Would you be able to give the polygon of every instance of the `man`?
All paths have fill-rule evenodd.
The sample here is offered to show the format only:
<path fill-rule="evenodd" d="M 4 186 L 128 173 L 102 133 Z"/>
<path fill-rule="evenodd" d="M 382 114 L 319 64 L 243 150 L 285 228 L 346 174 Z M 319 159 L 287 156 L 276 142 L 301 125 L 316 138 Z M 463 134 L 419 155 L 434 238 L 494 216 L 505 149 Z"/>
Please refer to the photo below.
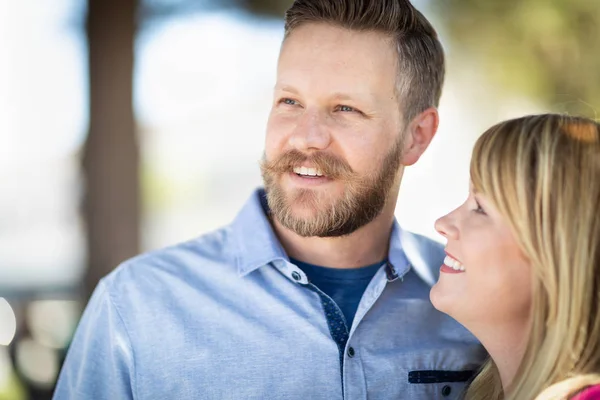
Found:
<path fill-rule="evenodd" d="M 432 140 L 438 125 L 437 107 L 444 74 L 444 54 L 435 32 L 426 19 L 405 0 L 297 0 L 286 13 L 285 36 L 280 55 L 272 109 L 267 128 L 265 152 L 261 167 L 266 190 L 256 191 L 231 225 L 183 244 L 129 260 L 101 281 L 84 313 L 59 380 L 56 399 L 440 399 L 457 398 L 484 355 L 481 347 L 463 327 L 432 308 L 427 295 L 445 255 L 442 248 L 432 241 L 402 230 L 393 217 L 404 166 L 415 164 Z"/>

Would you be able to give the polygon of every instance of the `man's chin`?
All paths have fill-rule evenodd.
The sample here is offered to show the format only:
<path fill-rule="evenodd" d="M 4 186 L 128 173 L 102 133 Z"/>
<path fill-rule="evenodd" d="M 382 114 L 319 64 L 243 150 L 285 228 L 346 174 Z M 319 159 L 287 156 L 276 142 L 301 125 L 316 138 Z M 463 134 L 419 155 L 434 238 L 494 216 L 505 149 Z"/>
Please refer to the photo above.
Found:
<path fill-rule="evenodd" d="M 295 202 L 290 204 L 288 210 L 288 215 L 295 220 L 301 221 L 305 223 L 310 223 L 317 219 L 318 215 L 322 212 L 316 205 L 307 204 L 302 202 Z"/>
<path fill-rule="evenodd" d="M 306 204 L 298 203 L 293 203 L 286 206 L 285 211 L 279 209 L 280 213 L 275 210 L 273 214 L 275 219 L 283 226 L 301 236 L 315 236 L 309 233 L 312 232 L 315 225 L 319 219 L 319 210 Z"/>

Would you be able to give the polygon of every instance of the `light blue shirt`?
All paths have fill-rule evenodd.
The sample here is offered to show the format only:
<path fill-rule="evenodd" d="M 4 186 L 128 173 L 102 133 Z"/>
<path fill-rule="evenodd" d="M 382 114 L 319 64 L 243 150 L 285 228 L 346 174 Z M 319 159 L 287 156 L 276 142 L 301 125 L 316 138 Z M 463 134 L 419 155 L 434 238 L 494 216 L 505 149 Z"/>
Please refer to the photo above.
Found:
<path fill-rule="evenodd" d="M 388 263 L 377 272 L 363 294 L 344 347 L 339 351 L 325 315 L 323 297 L 312 288 L 303 271 L 291 263 L 277 239 L 265 214 L 264 192 L 256 191 L 231 225 L 188 242 L 136 257 L 124 263 L 100 282 L 82 316 L 57 384 L 55 399 L 299 399 L 376 399 L 457 399 L 464 387 L 464 371 L 474 370 L 482 363 L 485 353 L 473 336 L 454 320 L 434 309 L 429 300 L 430 285 L 435 281 L 444 255 L 440 245 L 426 238 L 406 232 L 395 223 L 390 241 Z"/>

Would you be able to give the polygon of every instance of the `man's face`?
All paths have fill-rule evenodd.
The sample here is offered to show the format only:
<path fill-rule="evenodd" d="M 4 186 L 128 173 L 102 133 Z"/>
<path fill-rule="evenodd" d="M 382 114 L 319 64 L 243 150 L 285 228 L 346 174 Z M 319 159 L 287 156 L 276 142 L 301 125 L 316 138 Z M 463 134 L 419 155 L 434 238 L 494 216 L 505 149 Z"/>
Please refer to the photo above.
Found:
<path fill-rule="evenodd" d="M 276 219 L 284 226 L 302 236 L 316 236 L 327 237 L 347 235 L 373 220 L 382 210 L 396 181 L 403 150 L 402 133 L 403 127 L 399 104 L 396 94 L 397 55 L 392 41 L 383 34 L 372 32 L 356 32 L 325 24 L 309 23 L 299 27 L 286 39 L 280 54 L 273 103 L 268 123 L 264 158 L 261 167 L 270 209 Z"/>

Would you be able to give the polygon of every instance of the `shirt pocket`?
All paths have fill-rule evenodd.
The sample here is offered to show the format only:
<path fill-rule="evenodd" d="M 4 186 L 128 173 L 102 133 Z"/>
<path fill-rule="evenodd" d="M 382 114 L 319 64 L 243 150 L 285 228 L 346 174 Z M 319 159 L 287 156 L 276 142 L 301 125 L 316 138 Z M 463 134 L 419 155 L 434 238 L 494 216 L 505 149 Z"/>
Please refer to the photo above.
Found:
<path fill-rule="evenodd" d="M 463 398 L 467 383 L 476 375 L 476 370 L 414 370 L 408 372 L 408 378 L 409 388 L 406 399 L 449 400 L 458 400 Z"/>

